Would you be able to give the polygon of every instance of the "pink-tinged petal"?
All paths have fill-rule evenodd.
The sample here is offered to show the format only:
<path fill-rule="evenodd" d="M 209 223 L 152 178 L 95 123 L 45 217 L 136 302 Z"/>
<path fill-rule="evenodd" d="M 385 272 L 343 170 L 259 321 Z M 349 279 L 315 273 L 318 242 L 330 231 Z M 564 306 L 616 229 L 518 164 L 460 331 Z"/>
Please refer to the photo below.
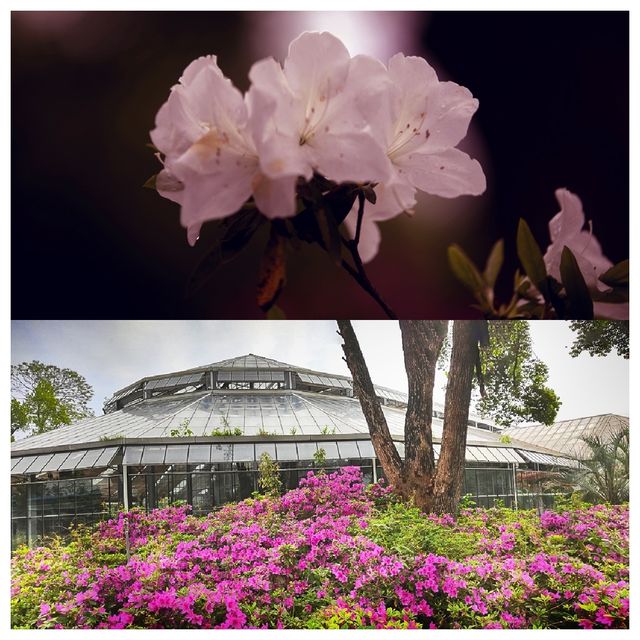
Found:
<path fill-rule="evenodd" d="M 375 139 L 385 146 L 389 128 L 391 104 L 389 95 L 394 88 L 386 68 L 379 60 L 365 55 L 358 55 L 351 60 L 347 80 L 342 91 L 330 101 L 323 116 L 323 123 L 330 128 L 330 132 L 338 133 L 367 127 Z"/>
<path fill-rule="evenodd" d="M 297 178 L 292 176 L 276 179 L 271 179 L 259 173 L 254 176 L 253 183 L 253 194 L 258 210 L 269 218 L 277 218 L 290 217 L 296 214 L 296 186 Z"/>
<path fill-rule="evenodd" d="M 566 189 L 560 188 L 555 191 L 556 198 L 560 207 L 560 211 L 553 217 L 549 223 L 549 230 L 552 243 L 559 241 L 566 243 L 569 242 L 569 239 L 578 234 L 583 228 L 585 224 L 585 217 L 582 203 L 579 197 Z"/>
<path fill-rule="evenodd" d="M 411 184 L 421 190 L 432 194 L 450 198 L 462 195 L 480 195 L 486 190 L 486 179 L 478 161 L 470 158 L 467 154 L 457 149 L 449 149 L 440 153 L 434 154 L 413 153 L 402 158 L 397 171 L 405 175 Z"/>
<path fill-rule="evenodd" d="M 425 144 L 420 150 L 427 150 L 432 153 L 454 147 L 466 136 L 471 119 L 478 108 L 479 104 L 468 89 L 453 82 L 441 82 L 428 97 L 426 108 L 426 117 L 421 130 L 425 133 L 419 137 Z"/>
<path fill-rule="evenodd" d="M 376 200 L 375 206 L 367 203 L 367 213 L 376 220 L 382 220 L 389 219 L 404 212 L 411 212 L 416 205 L 416 188 L 412 186 L 409 182 L 400 180 L 396 178 L 388 182 L 381 182 L 375 186 Z"/>
<path fill-rule="evenodd" d="M 188 229 L 197 224 L 211 220 L 223 218 L 237 212 L 249 198 L 252 192 L 253 173 L 245 171 L 239 171 L 235 173 L 231 171 L 212 174 L 203 174 L 193 173 L 183 179 L 185 186 L 181 212 L 181 224 Z"/>
<path fill-rule="evenodd" d="M 353 131 L 336 135 L 328 133 L 314 137 L 309 144 L 312 150 L 314 166 L 324 176 L 337 182 L 348 182 L 383 181 L 389 178 L 391 174 L 391 165 L 381 145 L 369 133 Z"/>
<path fill-rule="evenodd" d="M 184 184 L 179 180 L 167 169 L 162 169 L 156 177 L 156 189 L 161 196 L 179 204 L 182 203 L 184 192 Z"/>
<path fill-rule="evenodd" d="M 594 305 L 594 317 L 597 319 L 624 320 L 629 320 L 629 303 L 610 303 L 596 302 Z"/>
<path fill-rule="evenodd" d="M 367 204 L 363 218 L 358 248 L 359 253 L 362 260 L 365 264 L 369 262 L 377 255 L 381 239 L 380 231 L 377 224 L 374 220 L 367 216 Z M 357 222 L 357 217 L 358 207 L 356 203 L 345 220 L 345 224 L 351 237 L 355 237 Z"/>
<path fill-rule="evenodd" d="M 289 85 L 280 65 L 272 57 L 255 63 L 251 68 L 249 74 L 251 86 L 247 94 L 247 102 L 249 110 L 252 132 L 257 145 L 262 141 L 269 138 L 275 133 L 290 136 L 297 136 L 304 119 L 304 110 Z"/>
<path fill-rule="evenodd" d="M 581 231 L 572 241 L 570 247 L 576 257 L 578 264 L 587 284 L 590 289 L 595 290 L 605 291 L 610 288 L 598 280 L 599 276 L 614 265 L 603 253 L 599 242 L 592 232 L 588 231 Z"/>
<path fill-rule="evenodd" d="M 235 88 L 229 79 L 224 77 L 217 66 L 208 65 L 200 70 L 187 87 L 178 86 L 175 91 L 181 93 L 188 101 L 189 109 L 195 119 L 201 123 L 204 129 L 215 128 L 237 138 L 236 130 L 244 127 L 248 121 L 247 109 L 241 92 Z M 246 145 L 245 140 L 233 140 Z"/>
<path fill-rule="evenodd" d="M 162 106 L 156 116 L 156 127 L 150 133 L 151 140 L 158 150 L 167 156 L 173 156 L 181 154 L 202 134 L 202 129 L 189 110 L 185 103 L 185 97 L 173 90 L 168 99 Z"/>
<path fill-rule="evenodd" d="M 308 32 L 302 34 L 290 44 L 288 54 L 284 64 L 284 73 L 293 92 L 308 102 L 323 102 L 330 99 L 342 90 L 347 77 L 350 60 L 349 52 L 340 40 L 328 32 Z"/>
<path fill-rule="evenodd" d="M 309 181 L 313 174 L 313 169 L 310 159 L 309 147 L 305 145 L 299 145 L 296 139 L 276 134 L 266 141 L 259 150 L 261 172 L 270 177 L 276 179 L 287 177 L 296 177 L 301 176 Z"/>
<path fill-rule="evenodd" d="M 199 222 L 188 226 L 187 229 L 187 240 L 189 245 L 193 247 L 196 243 L 199 238 L 200 233 L 202 225 L 203 224 Z"/>
<path fill-rule="evenodd" d="M 210 67 L 217 69 L 222 76 L 222 73 L 217 64 L 217 57 L 214 55 L 205 55 L 207 56 L 202 56 L 192 61 L 185 69 L 179 80 L 181 85 L 188 86 L 198 73 L 205 68 Z"/>

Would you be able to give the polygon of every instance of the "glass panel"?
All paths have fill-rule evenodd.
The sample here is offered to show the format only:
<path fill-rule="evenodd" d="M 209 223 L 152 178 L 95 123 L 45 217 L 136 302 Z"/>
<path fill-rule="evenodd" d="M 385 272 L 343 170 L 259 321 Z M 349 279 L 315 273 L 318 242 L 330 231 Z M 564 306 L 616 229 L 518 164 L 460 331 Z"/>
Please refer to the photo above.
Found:
<path fill-rule="evenodd" d="M 375 457 L 375 452 L 372 443 L 369 441 L 358 441 L 357 443 L 361 458 L 371 458 Z"/>
<path fill-rule="evenodd" d="M 94 467 L 96 462 L 102 454 L 104 450 L 102 449 L 92 449 L 88 450 L 85 456 L 82 460 L 80 465 L 76 468 L 90 468 Z"/>
<path fill-rule="evenodd" d="M 67 515 L 75 515 L 75 484 L 74 480 L 63 480 L 58 483 L 60 514 Z"/>
<path fill-rule="evenodd" d="M 57 481 L 44 483 L 44 490 L 43 505 L 44 515 L 58 515 L 59 511 L 59 487 Z"/>
<path fill-rule="evenodd" d="M 297 443 L 299 458 L 301 460 L 314 460 L 314 455 L 317 451 L 317 446 L 315 442 L 301 442 Z"/>
<path fill-rule="evenodd" d="M 46 455 L 36 456 L 33 462 L 26 471 L 28 473 L 40 473 L 45 465 L 49 462 L 53 454 L 44 454 Z"/>
<path fill-rule="evenodd" d="M 188 445 L 168 445 L 165 458 L 165 464 L 183 464 L 187 462 L 188 452 Z"/>
<path fill-rule="evenodd" d="M 27 491 L 26 484 L 17 484 L 11 486 L 11 517 L 19 517 L 26 516 L 26 501 Z"/>
<path fill-rule="evenodd" d="M 188 463 L 209 463 L 211 460 L 211 445 L 204 445 L 200 444 L 198 445 L 190 445 L 188 457 Z"/>
<path fill-rule="evenodd" d="M 98 459 L 95 464 L 96 468 L 109 466 L 118 449 L 117 447 L 110 447 L 102 450 L 102 454 Z"/>
<path fill-rule="evenodd" d="M 148 508 L 148 503 L 146 487 L 146 475 L 136 475 L 134 476 L 130 476 L 129 481 L 130 492 L 131 498 L 130 505 L 144 508 Z M 151 508 L 153 505 L 149 505 Z"/>
<path fill-rule="evenodd" d="M 285 379 L 285 372 L 274 371 L 272 372 L 271 373 L 272 377 L 272 381 L 284 381 Z"/>
<path fill-rule="evenodd" d="M 76 481 L 75 489 L 76 495 L 76 513 L 81 514 L 90 513 L 97 510 L 99 511 L 99 497 L 98 500 L 98 509 L 95 508 L 94 499 L 92 492 L 92 479 L 80 479 Z"/>
<path fill-rule="evenodd" d="M 401 458 L 405 458 L 405 446 L 404 442 L 402 442 L 394 441 L 394 444 Z"/>
<path fill-rule="evenodd" d="M 272 459 L 276 458 L 275 443 L 257 443 L 255 446 L 255 452 L 256 460 L 259 460 L 261 455 L 266 452 Z"/>
<path fill-rule="evenodd" d="M 278 461 L 294 461 L 298 460 L 298 456 L 295 442 L 280 442 L 276 444 L 277 456 Z"/>
<path fill-rule="evenodd" d="M 33 463 L 36 457 L 34 456 L 27 456 L 29 457 L 24 457 L 20 459 L 18 463 L 16 464 L 12 470 L 12 474 L 20 474 L 24 473 L 29 466 Z"/>
<path fill-rule="evenodd" d="M 136 466 L 140 464 L 141 457 L 143 452 L 143 446 L 127 446 L 124 453 L 123 464 L 128 465 Z"/>
<path fill-rule="evenodd" d="M 255 457 L 253 444 L 233 444 L 233 458 L 234 462 L 240 462 L 253 461 L 256 459 Z"/>
<path fill-rule="evenodd" d="M 338 447 L 336 442 L 326 442 L 322 441 L 317 443 L 319 448 L 324 449 L 325 453 L 326 459 L 331 460 L 339 458 Z"/>
<path fill-rule="evenodd" d="M 141 464 L 163 464 L 164 462 L 166 450 L 167 449 L 166 445 L 144 445 L 143 452 L 141 460 Z"/>
<path fill-rule="evenodd" d="M 258 381 L 259 379 L 259 374 L 257 370 L 255 371 L 245 371 L 244 374 L 244 380 L 247 381 Z"/>
<path fill-rule="evenodd" d="M 229 371 L 219 371 L 217 377 L 218 381 L 231 381 L 232 377 L 231 376 L 231 372 Z"/>
<path fill-rule="evenodd" d="M 87 452 L 86 450 L 72 451 L 61 465 L 60 464 L 59 470 L 71 470 L 75 469 Z"/>
<path fill-rule="evenodd" d="M 226 445 L 214 444 L 211 447 L 211 462 L 231 462 L 233 458 L 233 449 L 231 444 Z"/>
<path fill-rule="evenodd" d="M 204 474 L 200 473 L 191 475 L 193 502 L 193 509 L 194 513 L 205 513 L 211 511 L 213 506 L 212 478 L 211 474 Z"/>
<path fill-rule="evenodd" d="M 187 502 L 188 498 L 188 478 L 187 474 L 169 474 L 170 499 L 171 503 L 182 502 Z"/>
<path fill-rule="evenodd" d="M 150 477 L 149 483 L 153 482 L 153 487 L 150 486 L 150 494 L 154 493 L 155 501 L 152 505 L 150 502 L 149 508 L 163 508 L 169 506 L 169 473 L 157 473 Z"/>
<path fill-rule="evenodd" d="M 259 380 L 262 381 L 271 381 L 272 379 L 272 372 L 268 371 L 260 371 L 259 374 Z"/>
<path fill-rule="evenodd" d="M 359 458 L 360 454 L 357 445 L 355 441 L 338 441 L 338 446 L 340 457 L 344 459 Z"/>
<path fill-rule="evenodd" d="M 20 462 L 22 458 L 20 457 L 12 457 L 11 460 L 11 467 L 12 469 Z"/>

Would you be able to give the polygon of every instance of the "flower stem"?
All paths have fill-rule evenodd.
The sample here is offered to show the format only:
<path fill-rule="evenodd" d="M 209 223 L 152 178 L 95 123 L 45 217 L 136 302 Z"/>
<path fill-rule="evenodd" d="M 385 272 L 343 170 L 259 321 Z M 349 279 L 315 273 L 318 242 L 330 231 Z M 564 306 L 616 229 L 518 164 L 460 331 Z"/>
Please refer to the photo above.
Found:
<path fill-rule="evenodd" d="M 354 238 L 351 240 L 342 239 L 344 245 L 350 252 L 355 267 L 344 259 L 342 259 L 341 265 L 356 281 L 379 305 L 390 319 L 397 319 L 396 315 L 390 307 L 384 301 L 369 279 L 364 268 L 358 249 L 364 211 L 365 198 L 363 194 L 359 192 L 358 196 L 359 202 L 357 223 Z"/>

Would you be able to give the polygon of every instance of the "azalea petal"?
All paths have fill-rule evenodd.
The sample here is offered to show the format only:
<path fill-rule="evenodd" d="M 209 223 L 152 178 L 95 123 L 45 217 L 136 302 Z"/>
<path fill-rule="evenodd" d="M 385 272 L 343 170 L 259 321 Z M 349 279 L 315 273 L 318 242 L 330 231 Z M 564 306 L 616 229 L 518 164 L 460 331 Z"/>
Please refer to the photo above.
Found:
<path fill-rule="evenodd" d="M 571 238 L 579 233 L 583 228 L 585 224 L 585 217 L 582 203 L 579 197 L 568 190 L 564 188 L 560 188 L 555 191 L 556 198 L 560 207 L 560 211 L 553 217 L 549 223 L 549 230 L 552 243 L 561 242 L 565 244 L 569 243 Z"/>
<path fill-rule="evenodd" d="M 212 67 L 216 69 L 223 75 L 217 64 L 217 57 L 214 55 L 205 55 L 207 56 L 202 56 L 192 61 L 185 69 L 179 80 L 181 85 L 188 86 L 201 70 L 208 67 Z"/>
<path fill-rule="evenodd" d="M 367 202 L 366 208 L 367 214 L 371 216 L 376 220 L 383 220 L 391 218 L 404 212 L 411 212 L 417 203 L 415 198 L 416 190 L 408 181 L 403 181 L 395 178 L 387 182 L 381 182 L 375 186 L 376 200 L 375 206 Z"/>
<path fill-rule="evenodd" d="M 307 179 L 312 178 L 313 170 L 309 160 L 307 148 L 299 144 L 299 132 L 303 123 L 302 107 L 292 94 L 280 66 L 272 58 L 255 63 L 250 72 L 252 84 L 247 95 L 251 128 L 260 159 L 261 169 L 264 174 L 274 179 L 287 176 L 303 176 Z"/>
<path fill-rule="evenodd" d="M 368 263 L 377 255 L 381 239 L 381 234 L 377 224 L 373 219 L 367 216 L 366 207 L 363 217 L 359 242 L 358 247 L 358 251 L 363 263 Z M 356 201 L 356 203 L 344 221 L 350 236 L 355 237 L 357 222 L 358 206 Z"/>
<path fill-rule="evenodd" d="M 478 108 L 479 104 L 468 89 L 453 82 L 440 82 L 428 98 L 426 109 L 426 118 L 422 127 L 424 134 L 420 139 L 424 141 L 424 145 L 420 150 L 427 150 L 431 153 L 454 147 L 466 136 L 471 119 Z"/>
<path fill-rule="evenodd" d="M 187 178 L 183 178 L 185 186 L 181 212 L 181 224 L 190 229 L 193 225 L 210 220 L 219 219 L 237 212 L 252 194 L 252 181 L 254 173 L 243 170 L 234 171 L 230 170 L 212 174 L 205 174 L 191 173 Z"/>
<path fill-rule="evenodd" d="M 340 40 L 328 32 L 308 32 L 302 34 L 290 44 L 288 54 L 284 64 L 284 73 L 293 92 L 308 102 L 325 101 L 336 95 L 342 89 L 347 77 L 350 61 L 349 52 Z"/>
<path fill-rule="evenodd" d="M 290 217 L 296 214 L 296 186 L 297 178 L 292 176 L 276 179 L 271 179 L 259 173 L 254 177 L 253 184 L 253 193 L 257 208 L 268 218 L 277 218 Z"/>
<path fill-rule="evenodd" d="M 338 182 L 348 182 L 383 181 L 389 178 L 391 171 L 391 166 L 383 148 L 371 135 L 365 132 L 346 132 L 339 135 L 328 133 L 313 138 L 309 146 L 313 149 L 312 156 L 315 168 L 323 175 L 329 179 Z"/>
<path fill-rule="evenodd" d="M 209 128 L 216 128 L 231 136 L 238 130 L 243 128 L 248 122 L 248 112 L 242 94 L 231 82 L 228 78 L 224 77 L 217 66 L 209 65 L 200 70 L 196 76 L 192 78 L 188 87 L 179 86 L 174 90 L 185 96 L 190 111 L 196 119 L 200 121 L 204 129 Z M 237 141 L 247 145 L 244 140 Z"/>
<path fill-rule="evenodd" d="M 428 154 L 414 153 L 402 158 L 398 171 L 406 173 L 409 181 L 412 185 L 425 192 L 444 197 L 456 197 L 462 195 L 480 195 L 486 190 L 486 179 L 478 161 L 470 158 L 467 154 L 457 149 L 449 149 L 440 153 L 434 154 Z"/>
<path fill-rule="evenodd" d="M 156 148 L 166 156 L 177 155 L 183 153 L 202 134 L 202 130 L 197 121 L 186 106 L 184 96 L 173 90 L 167 101 L 162 106 L 156 116 L 156 126 L 150 133 L 151 139 Z"/>
<path fill-rule="evenodd" d="M 594 302 L 594 316 L 596 319 L 629 320 L 629 303 L 612 303 Z"/>

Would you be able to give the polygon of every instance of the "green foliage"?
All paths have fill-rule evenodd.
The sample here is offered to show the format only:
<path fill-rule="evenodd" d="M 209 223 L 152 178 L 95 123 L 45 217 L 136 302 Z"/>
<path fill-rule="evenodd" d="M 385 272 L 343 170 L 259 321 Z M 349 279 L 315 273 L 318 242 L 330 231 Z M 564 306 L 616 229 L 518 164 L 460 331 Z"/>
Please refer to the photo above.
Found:
<path fill-rule="evenodd" d="M 519 269 L 514 272 L 511 299 L 502 305 L 496 301 L 494 287 L 503 265 L 504 243 L 501 238 L 493 247 L 482 272 L 458 245 L 451 245 L 448 250 L 449 265 L 456 278 L 471 292 L 476 301 L 473 306 L 478 309 L 489 319 L 515 319 L 519 318 L 544 319 L 548 318 L 569 319 L 593 319 L 594 302 L 628 303 L 629 275 L 629 260 L 622 261 L 600 276 L 599 280 L 611 288 L 605 292 L 589 290 L 574 255 L 568 247 L 563 248 L 560 265 L 560 282 L 548 274 L 540 247 L 525 220 L 521 219 L 518 226 L 516 242 L 517 253 L 524 275 Z"/>
<path fill-rule="evenodd" d="M 589 448 L 588 458 L 581 461 L 581 468 L 563 473 L 564 478 L 587 502 L 598 503 L 621 504 L 629 500 L 629 428 L 625 427 L 608 438 L 597 436 L 586 436 L 582 438 Z"/>
<path fill-rule="evenodd" d="M 218 428 L 213 429 L 209 435 L 212 436 L 228 437 L 235 436 L 243 436 L 243 430 L 238 427 L 233 428 L 229 427 L 223 427 L 222 429 Z"/>
<path fill-rule="evenodd" d="M 321 469 L 326 466 L 326 452 L 324 448 L 320 448 L 313 454 L 314 462 L 314 466 Z"/>
<path fill-rule="evenodd" d="M 508 426 L 527 420 L 549 424 L 553 423 L 561 402 L 553 390 L 545 385 L 548 379 L 548 366 L 533 355 L 529 324 L 525 321 L 496 321 L 489 323 L 489 344 L 481 350 L 482 372 L 485 394 L 477 404 L 477 408 L 482 415 L 493 420 L 499 425 Z"/>
<path fill-rule="evenodd" d="M 585 352 L 592 356 L 605 356 L 614 351 L 625 359 L 629 359 L 629 322 L 612 320 L 573 320 L 570 324 L 571 329 L 576 335 L 570 353 L 572 357 L 576 357 Z"/>
<path fill-rule="evenodd" d="M 336 433 L 336 428 L 334 427 L 330 427 L 326 425 L 325 425 L 320 429 L 320 433 L 323 435 L 332 435 Z"/>
<path fill-rule="evenodd" d="M 354 603 L 350 603 L 348 608 L 333 604 L 314 613 L 307 622 L 304 628 L 311 629 L 377 629 L 381 628 L 390 629 L 405 629 L 410 628 L 409 624 L 414 618 L 403 612 L 387 606 L 385 613 L 383 627 L 380 622 L 372 619 L 371 613 Z"/>
<path fill-rule="evenodd" d="M 179 428 L 175 428 L 170 431 L 170 437 L 191 437 L 194 435 L 192 431 L 189 426 L 190 421 L 188 419 L 184 419 L 180 424 Z"/>
<path fill-rule="evenodd" d="M 260 457 L 258 468 L 258 485 L 262 494 L 267 495 L 279 495 L 282 491 L 282 483 L 280 477 L 280 470 L 276 461 L 267 453 L 263 452 Z"/>
<path fill-rule="evenodd" d="M 12 436 L 19 430 L 31 435 L 45 432 L 94 414 L 88 406 L 93 394 L 92 388 L 80 374 L 69 369 L 64 369 L 36 361 L 20 363 L 11 367 L 12 399 L 11 406 L 11 432 Z"/>
<path fill-rule="evenodd" d="M 510 436 L 505 434 L 503 435 L 501 435 L 499 439 L 500 442 L 506 444 L 510 444 L 512 441 Z"/>
<path fill-rule="evenodd" d="M 438 523 L 428 519 L 418 508 L 401 502 L 388 504 L 384 510 L 378 512 L 371 520 L 365 533 L 368 537 L 388 551 L 398 554 L 401 558 L 410 558 L 420 553 L 431 553 L 444 556 L 454 560 L 459 560 L 479 552 L 478 546 L 479 536 L 473 533 L 455 532 L 448 530 Z"/>

